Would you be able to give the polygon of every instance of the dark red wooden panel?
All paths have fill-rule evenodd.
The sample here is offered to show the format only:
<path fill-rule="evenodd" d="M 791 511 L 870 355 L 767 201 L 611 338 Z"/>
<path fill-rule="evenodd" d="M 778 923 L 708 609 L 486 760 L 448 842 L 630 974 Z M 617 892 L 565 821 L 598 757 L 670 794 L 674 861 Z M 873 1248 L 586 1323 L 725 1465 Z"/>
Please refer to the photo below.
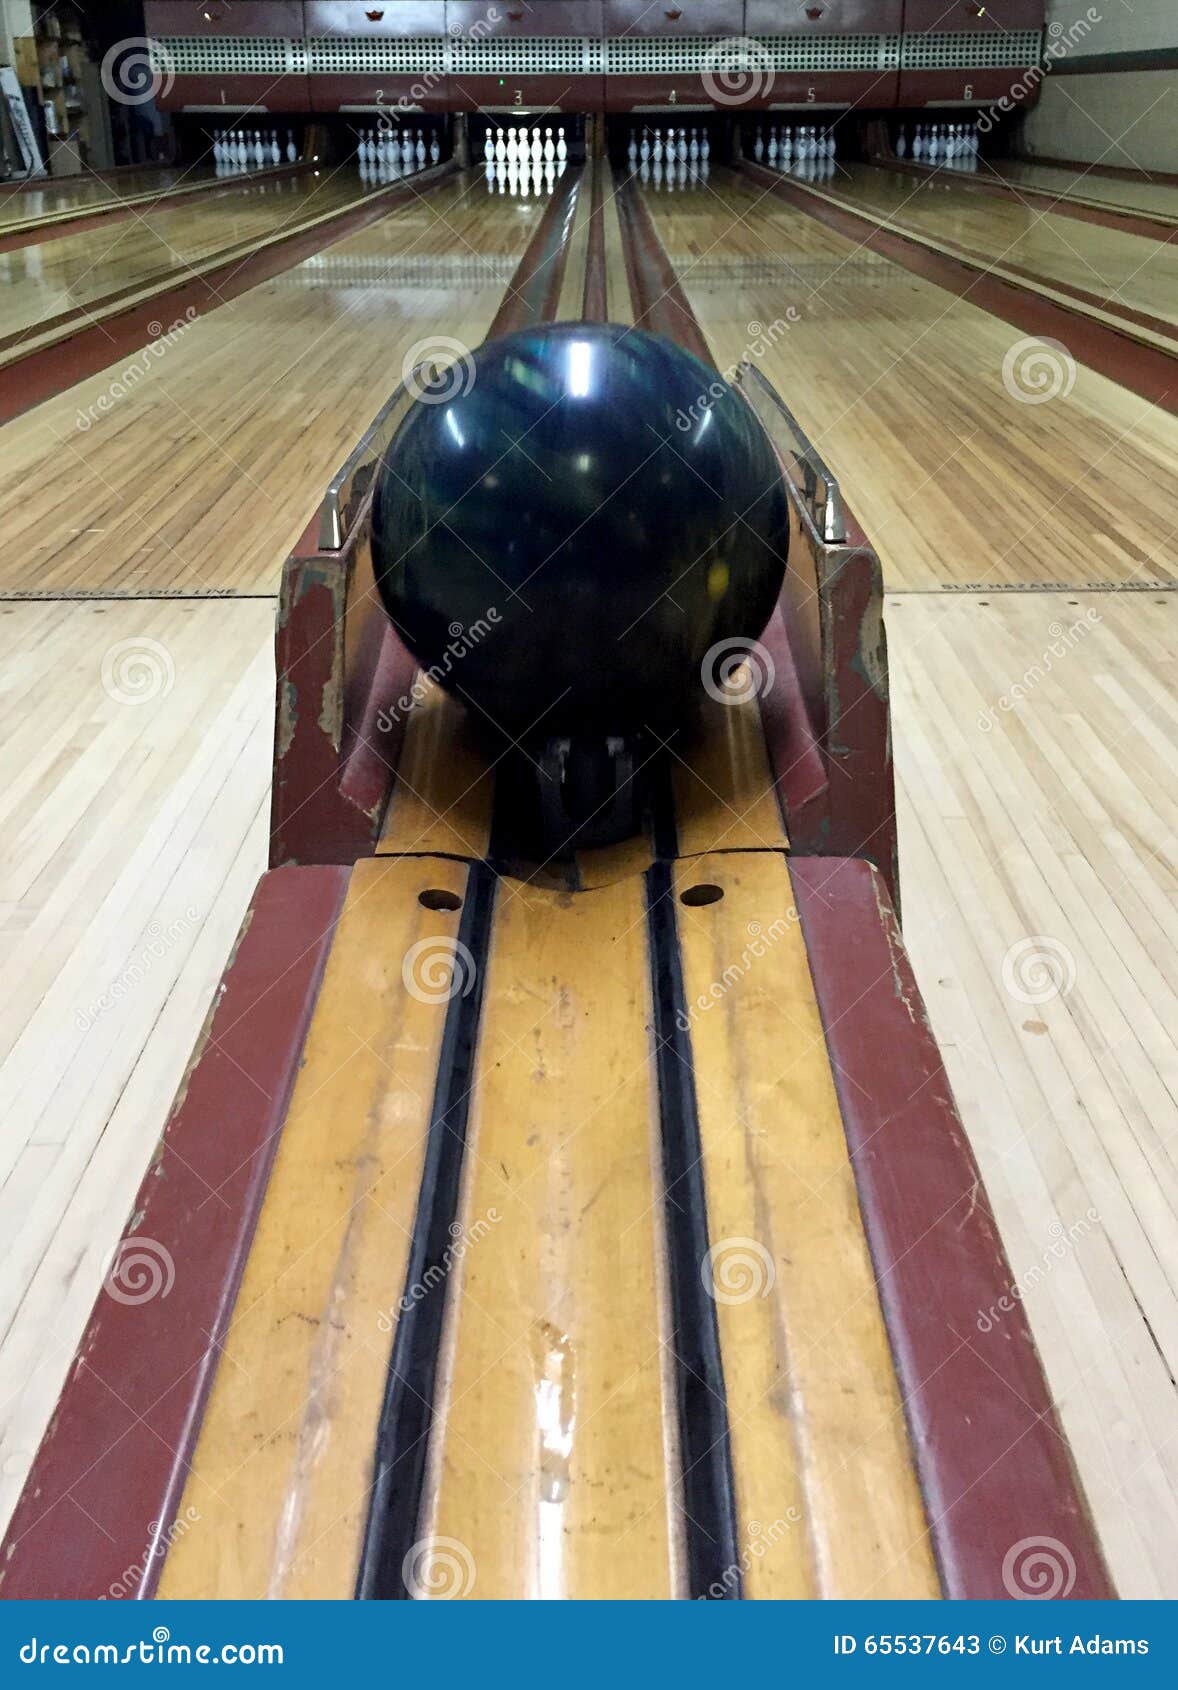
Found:
<path fill-rule="evenodd" d="M 1006 97 L 1016 105 L 1033 104 L 1038 96 L 1038 78 L 1030 78 L 1027 70 L 1009 66 L 998 68 L 933 69 L 929 70 L 903 69 L 899 77 L 899 105 L 906 107 L 962 102 L 975 105 L 986 105 Z"/>
<path fill-rule="evenodd" d="M 741 35 L 744 31 L 745 0 L 603 0 L 603 30 L 606 35 L 665 36 L 703 35 L 708 36 Z"/>
<path fill-rule="evenodd" d="M 1011 1294 L 1013 1278 L 882 881 L 871 865 L 851 859 L 793 858 L 790 870 L 858 1187 L 863 1218 L 897 1370 L 944 1595 L 951 1598 L 1004 1599 L 1017 1595 L 1007 1558 L 1029 1543 L 1051 1539 L 1072 1600 L 1113 1595 L 1067 1444 L 1060 1428 L 1021 1300 Z M 1000 1303 L 1012 1311 L 987 1319 Z"/>
<path fill-rule="evenodd" d="M 245 36 L 302 38 L 304 32 L 304 0 L 145 0 L 145 24 L 149 36 Z"/>
<path fill-rule="evenodd" d="M 751 36 L 769 36 L 802 33 L 821 35 L 854 33 L 873 34 L 899 34 L 902 26 L 903 0 L 746 0 L 745 32 Z"/>
<path fill-rule="evenodd" d="M 213 1014 L 132 1211 L 123 1246 L 125 1271 L 111 1267 L 0 1552 L 0 1593 L 5 1599 L 135 1597 L 151 1594 L 258 1216 L 348 878 L 346 868 L 281 868 L 262 877 L 219 991 Z M 135 1257 L 144 1265 L 141 1283 L 132 1269 Z"/>
<path fill-rule="evenodd" d="M 775 74 L 763 100 L 749 105 L 802 107 L 806 106 L 857 105 L 875 108 L 894 106 L 897 97 L 898 75 L 896 69 L 874 70 L 795 72 Z"/>
<path fill-rule="evenodd" d="M 167 90 L 162 89 L 156 98 L 160 109 L 173 111 L 199 109 L 209 111 L 211 116 L 223 108 L 227 118 L 241 111 L 288 113 L 304 112 L 310 109 L 309 84 L 305 74 L 219 74 L 199 75 L 177 74 Z"/>
<path fill-rule="evenodd" d="M 439 36 L 445 33 L 445 0 L 305 0 L 305 27 L 307 36 L 403 36 L 416 37 Z"/>
<path fill-rule="evenodd" d="M 453 76 L 448 79 L 448 108 L 455 111 L 556 111 L 572 113 L 590 112 L 602 109 L 602 78 L 593 76 L 549 75 L 516 75 L 509 73 L 503 76 Z"/>
<path fill-rule="evenodd" d="M 496 0 L 493 6 L 482 0 L 446 0 L 447 29 L 449 34 L 489 38 L 504 36 L 539 37 L 598 37 L 602 28 L 602 0 L 526 0 Z"/>
<path fill-rule="evenodd" d="M 452 110 L 447 77 L 433 73 L 414 75 L 369 72 L 361 74 L 336 73 L 311 75 L 308 79 L 310 109 L 316 112 L 335 112 L 348 107 L 382 107 L 396 114 L 406 112 L 411 120 L 414 107 L 430 112 Z"/>
<path fill-rule="evenodd" d="M 973 29 L 1007 31 L 1044 29 L 1047 0 L 904 0 L 903 26 L 906 33 L 954 33 Z"/>
<path fill-rule="evenodd" d="M 711 92 L 698 74 L 665 72 L 653 74 L 612 74 L 604 78 L 604 109 L 610 112 L 624 113 L 645 109 L 667 110 L 672 116 L 676 107 L 709 111 L 716 108 Z M 750 100 L 744 104 L 754 108 L 756 102 Z"/>

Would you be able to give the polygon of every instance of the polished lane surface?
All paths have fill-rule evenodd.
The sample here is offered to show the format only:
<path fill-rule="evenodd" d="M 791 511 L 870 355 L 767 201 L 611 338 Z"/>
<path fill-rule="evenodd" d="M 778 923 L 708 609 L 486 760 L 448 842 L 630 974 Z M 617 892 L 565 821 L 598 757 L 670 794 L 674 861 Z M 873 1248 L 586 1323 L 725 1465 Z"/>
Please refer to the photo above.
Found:
<path fill-rule="evenodd" d="M 195 268 L 216 255 L 289 231 L 311 219 L 349 207 L 369 192 L 352 171 L 323 175 L 314 173 L 252 181 L 245 177 L 225 194 L 139 210 L 117 222 L 54 238 L 49 230 L 43 241 L 0 255 L 0 342 L 19 332 L 22 341 L 61 314 L 82 307 L 97 309 L 104 300 L 146 286 L 183 282 Z"/>
<path fill-rule="evenodd" d="M 1171 485 L 1178 470 L 1178 421 L 1077 362 L 1066 348 L 1042 348 L 1015 327 L 832 231 L 729 172 L 716 172 L 707 185 L 643 194 L 721 369 L 750 357 L 765 370 L 844 485 L 882 557 L 888 586 L 929 590 L 947 586 L 1178 582 Z"/>
<path fill-rule="evenodd" d="M 7 423 L 0 467 L 0 522 L 8 541 L 0 567 L 0 593 L 275 592 L 285 554 L 307 524 L 329 479 L 408 368 L 429 354 L 482 340 L 547 198 L 519 201 L 490 193 L 481 174 L 443 183 L 343 241 L 201 316 L 172 336 Z"/>
<path fill-rule="evenodd" d="M 1094 295 L 1112 311 L 1127 308 L 1178 324 L 1178 249 L 1151 238 L 1129 234 L 1058 213 L 1047 212 L 1040 206 L 979 191 L 955 180 L 952 170 L 941 171 L 934 179 L 853 162 L 841 164 L 834 177 L 817 185 L 821 192 L 936 241 L 960 245 L 996 264 L 1017 266 L 1048 283 L 1062 283 Z"/>

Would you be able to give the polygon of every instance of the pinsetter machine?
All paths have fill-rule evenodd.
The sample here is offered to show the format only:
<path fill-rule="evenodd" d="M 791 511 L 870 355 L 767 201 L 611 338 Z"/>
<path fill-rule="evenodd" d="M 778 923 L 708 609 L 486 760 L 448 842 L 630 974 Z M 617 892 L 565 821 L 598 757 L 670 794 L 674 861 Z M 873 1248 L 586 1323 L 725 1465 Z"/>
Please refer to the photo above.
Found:
<path fill-rule="evenodd" d="M 1055 1556 L 1073 1598 L 1111 1591 L 1021 1305 L 989 1322 L 1012 1279 L 901 940 L 880 566 L 829 473 L 770 384 L 746 365 L 732 385 L 776 453 L 790 557 L 779 601 L 751 657 L 708 694 L 691 733 L 661 750 L 628 830 L 577 828 L 571 850 L 550 850 L 562 771 L 538 758 L 540 851 L 520 839 L 520 761 L 492 756 L 444 671 L 422 672 L 380 602 L 373 505 L 416 394 L 399 388 L 335 478 L 284 574 L 279 609 L 271 856 L 4 1545 L 0 1594 L 9 1597 L 1013 1597 L 1035 1557 Z M 633 301 L 686 312 L 648 247 L 631 259 Z M 167 1296 L 119 1296 L 147 1247 L 175 1266 Z M 472 655 L 465 623 L 453 668 Z"/>

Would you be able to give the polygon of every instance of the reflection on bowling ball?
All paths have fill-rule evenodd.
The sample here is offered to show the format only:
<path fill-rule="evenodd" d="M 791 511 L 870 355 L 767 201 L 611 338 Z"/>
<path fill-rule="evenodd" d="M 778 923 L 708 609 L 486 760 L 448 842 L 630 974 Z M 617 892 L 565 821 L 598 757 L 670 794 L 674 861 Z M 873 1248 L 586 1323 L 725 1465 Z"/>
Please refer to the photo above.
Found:
<path fill-rule="evenodd" d="M 716 642 L 759 636 L 781 588 L 788 541 L 787 503 L 773 449 L 752 411 L 716 373 L 666 339 L 617 325 L 566 323 L 537 327 L 482 345 L 455 382 L 457 367 L 415 401 L 396 433 L 378 473 L 373 512 L 373 561 L 382 599 L 398 631 L 422 666 L 472 706 L 472 715 L 514 739 L 667 733 L 683 723 L 701 692 L 701 659 Z"/>

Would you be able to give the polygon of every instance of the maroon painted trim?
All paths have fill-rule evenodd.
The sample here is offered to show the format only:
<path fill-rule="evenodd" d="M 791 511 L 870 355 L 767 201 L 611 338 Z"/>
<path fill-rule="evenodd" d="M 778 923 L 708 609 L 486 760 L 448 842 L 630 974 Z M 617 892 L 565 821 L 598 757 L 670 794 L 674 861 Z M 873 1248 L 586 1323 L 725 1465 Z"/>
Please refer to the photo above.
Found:
<path fill-rule="evenodd" d="M 135 201 L 115 201 L 104 208 L 79 211 L 76 216 L 54 218 L 51 212 L 41 219 L 30 219 L 27 225 L 0 235 L 0 254 L 83 232 L 98 226 L 106 227 L 135 215 L 142 217 L 161 209 L 167 210 L 182 202 L 186 206 L 197 201 L 233 191 L 245 182 L 272 181 L 300 173 L 310 167 L 300 162 L 246 174 L 231 180 L 225 178 L 206 185 L 191 184 L 186 188 L 177 186 L 154 197 Z"/>
<path fill-rule="evenodd" d="M 146 1597 L 154 1589 L 252 1238 L 349 876 L 343 868 L 299 868 L 274 871 L 262 878 L 221 985 L 199 1055 L 179 1092 L 154 1159 L 139 1190 L 124 1237 L 143 1241 L 143 1254 L 175 1273 L 169 1291 L 129 1303 L 102 1289 L 0 1552 L 0 1598 Z M 126 1290 L 135 1289 L 128 1265 Z"/>
<path fill-rule="evenodd" d="M 874 166 L 897 173 L 908 173 L 982 193 L 1008 201 L 1014 199 L 1049 212 L 1121 232 L 1166 243 L 1178 232 L 1178 217 L 1168 222 L 1142 213 L 1083 204 L 1045 189 L 1005 180 L 996 176 L 975 176 L 953 171 L 935 169 L 918 162 L 880 157 L 870 160 Z"/>
<path fill-rule="evenodd" d="M 372 224 L 441 180 L 456 167 L 448 160 L 415 176 L 415 185 L 395 183 L 312 229 L 296 232 L 248 255 L 225 262 L 206 275 L 158 293 L 101 324 L 93 324 L 52 347 L 33 351 L 0 369 L 0 423 L 5 422 L 134 353 L 162 331 L 150 325 L 178 322 L 190 311 L 212 310 L 329 246 Z"/>
<path fill-rule="evenodd" d="M 582 171 L 570 166 L 559 179 L 542 216 L 527 245 L 485 338 L 491 340 L 539 322 L 552 321 L 556 316 L 567 262 L 575 199 L 582 182 Z"/>
<path fill-rule="evenodd" d="M 615 197 L 636 326 L 670 338 L 710 368 L 716 368 L 711 350 L 702 332 L 632 176 L 627 176 L 618 186 Z"/>
<path fill-rule="evenodd" d="M 592 322 L 604 322 L 608 320 L 607 272 L 605 233 L 603 184 L 603 168 L 600 160 L 592 164 L 592 192 L 582 309 L 582 319 Z"/>
<path fill-rule="evenodd" d="M 1115 329 L 1012 281 L 1004 280 L 911 240 L 898 231 L 883 228 L 864 215 L 822 199 L 746 159 L 737 167 L 748 179 L 845 238 L 885 256 L 909 271 L 1030 334 L 1059 338 L 1079 361 L 1167 412 L 1178 413 L 1178 367 L 1168 352 L 1128 337 Z"/>
<path fill-rule="evenodd" d="M 1005 1558 L 1022 1540 L 1056 1538 L 1075 1565 L 1071 1599 L 1108 1598 L 1114 1594 L 1028 1324 L 969 1143 L 966 1137 L 885 889 L 870 865 L 856 860 L 791 858 L 790 870 L 855 1174 L 864 1222 L 945 1597 L 1002 1600 L 1015 1594 L 1002 1579 Z"/>

